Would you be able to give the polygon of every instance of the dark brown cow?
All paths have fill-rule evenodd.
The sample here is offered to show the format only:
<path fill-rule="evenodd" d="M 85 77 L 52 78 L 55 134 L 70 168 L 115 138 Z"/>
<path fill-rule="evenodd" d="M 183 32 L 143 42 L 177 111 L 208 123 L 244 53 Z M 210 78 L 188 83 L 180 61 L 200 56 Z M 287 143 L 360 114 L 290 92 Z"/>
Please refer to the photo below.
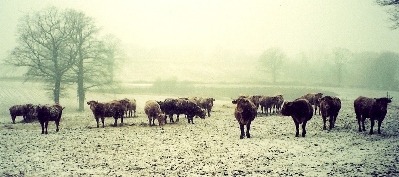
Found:
<path fill-rule="evenodd" d="M 292 102 L 285 102 L 281 110 L 281 114 L 285 116 L 290 116 L 292 117 L 295 124 L 296 129 L 296 133 L 295 136 L 298 137 L 299 135 L 299 124 L 302 124 L 302 137 L 305 137 L 306 133 L 306 127 L 307 121 L 308 121 L 312 118 L 313 114 L 313 109 L 311 104 L 305 99 L 298 99 Z"/>
<path fill-rule="evenodd" d="M 87 103 L 92 111 L 97 123 L 97 128 L 99 128 L 99 120 L 101 117 L 102 125 L 103 129 L 104 127 L 104 121 L 105 117 L 112 117 L 115 119 L 114 126 L 117 126 L 117 119 L 120 118 L 121 118 L 121 126 L 123 123 L 123 118 L 126 108 L 118 101 L 114 101 L 107 103 L 100 103 L 97 101 L 89 101 Z"/>
<path fill-rule="evenodd" d="M 201 119 L 205 119 L 206 113 L 206 111 L 199 106 L 193 101 L 192 100 L 179 98 L 178 100 L 177 98 L 177 110 L 176 115 L 177 113 L 177 117 L 176 121 L 178 122 L 179 120 L 179 116 L 180 114 L 184 114 L 187 116 L 188 122 L 194 124 L 193 120 L 194 116 L 197 116 L 201 118 Z"/>
<path fill-rule="evenodd" d="M 48 122 L 50 121 L 54 121 L 56 125 L 56 132 L 60 131 L 59 130 L 59 123 L 61 119 L 63 107 L 62 106 L 58 104 L 53 104 L 55 105 L 40 105 L 35 107 L 34 110 L 35 108 L 34 116 L 38 116 L 37 117 L 41 125 L 42 130 L 42 134 L 48 134 Z"/>
<path fill-rule="evenodd" d="M 232 103 L 237 105 L 234 112 L 235 117 L 238 122 L 240 126 L 240 131 L 241 131 L 240 135 L 240 139 L 243 139 L 246 134 L 247 139 L 248 138 L 250 138 L 250 127 L 251 123 L 255 118 L 257 116 L 257 112 L 256 105 L 249 99 L 245 97 L 239 97 L 239 98 L 232 101 Z M 246 132 L 244 135 L 244 127 L 246 124 Z"/>
<path fill-rule="evenodd" d="M 302 96 L 301 98 L 300 96 L 300 99 L 304 99 L 308 100 L 311 105 L 314 105 L 314 112 L 315 116 L 317 112 L 317 107 L 319 107 L 319 102 L 322 97 L 323 97 L 323 93 L 307 93 L 307 94 Z M 319 116 L 321 113 L 319 108 L 319 110 Z"/>
<path fill-rule="evenodd" d="M 379 135 L 381 133 L 380 128 L 383 121 L 386 115 L 387 111 L 387 107 L 390 102 L 391 104 L 391 98 L 369 98 L 361 96 L 354 100 L 354 107 L 359 127 L 359 131 L 365 131 L 365 127 L 364 122 L 366 118 L 370 118 L 371 125 L 369 134 L 373 134 L 373 127 L 375 122 L 373 121 L 377 120 L 378 122 L 378 131 Z"/>
<path fill-rule="evenodd" d="M 12 106 L 9 108 L 10 114 L 13 124 L 15 124 L 15 120 L 17 116 L 22 116 L 24 121 L 26 122 L 30 122 L 32 121 L 34 116 L 33 116 L 29 113 L 34 109 L 34 105 L 30 104 L 26 104 L 22 105 L 16 105 Z"/>
<path fill-rule="evenodd" d="M 339 98 L 335 97 L 328 96 L 324 96 L 324 97 L 320 99 L 320 107 L 321 113 L 323 120 L 323 130 L 326 130 L 326 120 L 328 116 L 329 118 L 329 128 L 330 130 L 335 127 L 335 123 L 339 112 L 341 108 L 341 102 Z"/>

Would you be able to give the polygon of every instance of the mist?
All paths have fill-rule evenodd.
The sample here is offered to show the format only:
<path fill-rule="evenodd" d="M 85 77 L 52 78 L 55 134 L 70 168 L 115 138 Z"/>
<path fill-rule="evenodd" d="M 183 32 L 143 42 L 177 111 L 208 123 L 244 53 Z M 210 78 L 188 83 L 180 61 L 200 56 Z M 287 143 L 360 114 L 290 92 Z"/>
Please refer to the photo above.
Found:
<path fill-rule="evenodd" d="M 348 87 L 362 87 L 380 89 L 397 89 L 398 73 L 396 68 L 373 68 L 381 59 L 384 66 L 397 66 L 397 54 L 399 36 L 397 31 L 389 29 L 390 23 L 386 8 L 376 5 L 373 0 L 361 1 L 284 1 L 153 1 L 51 1 L 46 0 L 36 1 L 17 0 L 0 2 L 3 9 L 0 13 L 1 26 L 7 26 L 0 31 L 0 58 L 6 58 L 11 50 L 16 46 L 16 31 L 18 22 L 25 14 L 38 11 L 49 6 L 55 6 L 63 9 L 68 8 L 76 9 L 95 19 L 103 35 L 112 34 L 120 40 L 125 57 L 118 63 L 116 79 L 123 83 L 153 83 L 154 87 L 172 87 L 186 88 L 194 85 L 225 84 L 280 85 L 278 86 L 297 85 Z M 267 70 L 267 65 L 260 64 L 259 59 L 261 53 L 272 47 L 280 49 L 287 55 L 277 76 L 277 83 L 272 83 L 271 75 Z M 343 66 L 341 82 L 337 77 L 333 49 L 344 48 L 351 52 Z M 4 77 L 22 76 L 24 71 L 4 68 L 1 74 Z M 390 80 L 386 84 L 381 80 Z M 386 69 L 394 74 L 386 73 Z M 386 53 L 392 53 L 389 57 Z"/>

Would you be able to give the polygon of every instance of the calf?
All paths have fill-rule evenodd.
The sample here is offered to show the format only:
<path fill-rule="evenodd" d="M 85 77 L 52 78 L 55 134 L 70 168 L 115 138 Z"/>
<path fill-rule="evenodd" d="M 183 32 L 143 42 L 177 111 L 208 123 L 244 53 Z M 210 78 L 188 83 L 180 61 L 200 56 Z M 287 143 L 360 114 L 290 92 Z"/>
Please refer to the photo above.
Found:
<path fill-rule="evenodd" d="M 249 99 L 245 97 L 239 97 L 239 98 L 232 101 L 232 103 L 237 105 L 234 112 L 234 115 L 240 126 L 240 132 L 241 130 L 240 139 L 243 139 L 245 135 L 247 136 L 245 137 L 250 138 L 250 127 L 251 123 L 255 118 L 257 116 L 257 112 L 256 105 Z M 246 134 L 245 134 L 244 133 L 244 127 L 246 124 Z"/>
<path fill-rule="evenodd" d="M 284 100 L 283 95 L 278 95 L 274 97 L 273 102 L 273 106 L 275 109 L 275 111 L 276 113 L 280 111 L 282 106 L 284 102 Z"/>
<path fill-rule="evenodd" d="M 314 113 L 316 116 L 317 108 L 318 106 L 319 108 L 319 102 L 323 95 L 323 93 L 309 93 L 304 95 L 303 96 L 299 98 L 301 99 L 305 99 L 309 101 L 308 102 L 312 105 L 314 105 Z M 319 111 L 319 116 L 321 112 L 320 113 L 320 108 Z"/>
<path fill-rule="evenodd" d="M 329 118 L 329 127 L 330 131 L 333 127 L 334 128 L 337 117 L 339 112 L 341 108 L 341 103 L 340 99 L 336 97 L 326 96 L 320 99 L 320 107 L 321 113 L 323 120 L 323 130 L 326 130 L 326 120 L 328 116 Z"/>
<path fill-rule="evenodd" d="M 56 132 L 60 131 L 59 130 L 59 123 L 61 119 L 63 107 L 62 106 L 58 104 L 55 104 L 51 106 L 47 105 L 41 105 L 34 107 L 35 111 L 34 115 L 37 116 L 38 119 L 41 125 L 42 130 L 42 134 L 48 134 L 48 122 L 50 121 L 54 121 L 56 125 Z"/>
<path fill-rule="evenodd" d="M 371 125 L 369 134 L 373 134 L 373 127 L 375 122 L 373 121 L 377 120 L 378 122 L 378 131 L 379 135 L 381 133 L 380 128 L 383 121 L 386 115 L 387 111 L 387 107 L 390 102 L 391 104 L 391 98 L 369 98 L 361 96 L 354 100 L 354 107 L 359 128 L 359 131 L 365 131 L 365 127 L 364 122 L 366 118 L 370 118 Z"/>
<path fill-rule="evenodd" d="M 123 118 L 125 111 L 126 108 L 118 101 L 115 101 L 107 103 L 100 103 L 97 101 L 89 101 L 87 103 L 92 111 L 97 123 L 97 128 L 99 128 L 99 120 L 101 117 L 102 125 L 103 129 L 104 127 L 104 121 L 105 117 L 112 117 L 115 119 L 114 126 L 117 126 L 117 119 L 120 118 L 121 118 L 121 124 L 123 124 Z"/>
<path fill-rule="evenodd" d="M 281 114 L 285 116 L 290 116 L 292 117 L 295 124 L 296 129 L 296 133 L 295 136 L 298 137 L 299 135 L 299 124 L 302 124 L 302 137 L 305 137 L 306 133 L 306 123 L 312 118 L 313 114 L 313 109 L 311 104 L 305 99 L 298 99 L 292 102 L 285 102 L 281 110 Z"/>

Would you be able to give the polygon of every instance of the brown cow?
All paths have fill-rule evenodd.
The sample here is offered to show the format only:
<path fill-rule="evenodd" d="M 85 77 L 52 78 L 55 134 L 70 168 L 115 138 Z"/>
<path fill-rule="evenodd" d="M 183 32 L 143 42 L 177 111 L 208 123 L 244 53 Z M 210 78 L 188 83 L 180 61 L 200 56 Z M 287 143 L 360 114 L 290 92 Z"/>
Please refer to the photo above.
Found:
<path fill-rule="evenodd" d="M 313 109 L 311 104 L 305 99 L 298 99 L 292 102 L 285 102 L 281 110 L 281 114 L 285 116 L 290 116 L 292 117 L 296 127 L 296 132 L 295 136 L 298 137 L 299 135 L 299 124 L 302 124 L 302 137 L 305 137 L 306 133 L 306 123 L 312 118 L 313 114 Z"/>
<path fill-rule="evenodd" d="M 241 133 L 240 135 L 240 139 L 243 139 L 245 135 L 248 138 L 250 138 L 250 127 L 251 123 L 255 118 L 257 115 L 257 110 L 255 104 L 249 99 L 245 97 L 239 97 L 239 98 L 232 101 L 232 103 L 237 105 L 234 112 L 235 117 L 239 124 Z M 245 133 L 244 135 L 244 127 L 246 124 L 246 135 Z"/>
<path fill-rule="evenodd" d="M 323 120 L 323 130 L 326 130 L 326 120 L 328 116 L 329 118 L 329 128 L 330 130 L 335 127 L 335 123 L 339 112 L 341 108 L 341 102 L 339 98 L 335 97 L 328 96 L 324 96 L 324 97 L 320 99 L 320 107 L 321 113 Z"/>
<path fill-rule="evenodd" d="M 101 117 L 102 125 L 103 129 L 104 127 L 104 121 L 105 117 L 112 117 L 115 119 L 114 124 L 114 126 L 117 126 L 117 119 L 120 118 L 121 118 L 121 124 L 123 124 L 123 117 L 126 109 L 127 108 L 118 101 L 114 101 L 107 103 L 100 103 L 97 101 L 89 101 L 87 103 L 92 111 L 97 123 L 97 128 L 99 128 L 99 120 Z"/>
<path fill-rule="evenodd" d="M 354 107 L 359 127 L 359 131 L 365 131 L 365 127 L 364 122 L 366 118 L 370 118 L 371 125 L 369 134 L 373 134 L 373 127 L 375 122 L 373 121 L 377 120 L 378 122 L 378 134 L 382 133 L 381 132 L 380 129 L 382 122 L 386 116 L 388 103 L 389 104 L 390 103 L 392 98 L 369 98 L 361 96 L 354 100 Z"/>
<path fill-rule="evenodd" d="M 314 105 L 314 113 L 316 116 L 317 108 L 318 107 L 319 107 L 319 102 L 323 95 L 323 93 L 307 93 L 307 94 L 302 96 L 301 98 L 300 96 L 300 99 L 304 99 L 308 100 L 311 105 Z M 319 115 L 321 114 L 320 109 L 319 110 Z"/>

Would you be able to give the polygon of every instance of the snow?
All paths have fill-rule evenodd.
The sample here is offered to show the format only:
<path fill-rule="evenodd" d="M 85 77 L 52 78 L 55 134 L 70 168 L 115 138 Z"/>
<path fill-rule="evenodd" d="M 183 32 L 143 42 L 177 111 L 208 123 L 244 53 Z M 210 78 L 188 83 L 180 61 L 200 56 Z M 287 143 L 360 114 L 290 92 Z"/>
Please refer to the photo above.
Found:
<path fill-rule="evenodd" d="M 105 119 L 105 128 L 96 128 L 96 123 L 90 111 L 80 112 L 66 108 L 60 124 L 60 131 L 56 133 L 54 123 L 50 122 L 48 135 L 41 135 L 40 124 L 36 122 L 12 124 L 6 109 L 13 100 L 3 100 L 0 124 L 0 131 L 2 138 L 0 142 L 0 175 L 5 176 L 9 175 L 18 176 L 399 176 L 397 166 L 399 159 L 399 125 L 397 119 L 399 113 L 396 101 L 397 93 L 393 93 L 394 101 L 390 104 L 386 118 L 382 125 L 382 134 L 368 135 L 368 131 L 359 133 L 353 109 L 353 98 L 359 96 L 359 92 L 348 89 L 336 92 L 344 97 L 335 128 L 331 130 L 322 130 L 322 117 L 316 114 L 308 123 L 306 137 L 295 137 L 295 129 L 292 118 L 275 115 L 269 116 L 261 115 L 254 120 L 251 127 L 251 138 L 239 139 L 239 126 L 233 115 L 234 105 L 227 100 L 216 100 L 212 116 L 205 119 L 195 118 L 193 124 L 188 124 L 186 119 L 181 119 L 178 123 L 161 126 L 148 126 L 148 120 L 143 112 L 144 101 L 151 99 L 162 100 L 168 96 L 148 95 L 124 95 L 88 94 L 87 98 L 94 98 L 99 100 L 121 98 L 134 98 L 138 101 L 137 117 L 124 119 L 125 124 L 112 127 L 114 119 Z M 26 100 L 49 101 L 40 94 L 34 95 L 30 94 Z M 30 92 L 18 92 L 17 96 L 22 97 Z M 69 106 L 75 103 L 76 99 L 64 104 Z M 2 93 L 10 94 L 10 90 L 4 88 Z M 365 128 L 369 130 L 369 121 Z M 363 91 L 365 96 L 370 93 Z M 23 119 L 17 116 L 17 121 Z M 17 89 L 9 86 L 5 88 Z"/>

